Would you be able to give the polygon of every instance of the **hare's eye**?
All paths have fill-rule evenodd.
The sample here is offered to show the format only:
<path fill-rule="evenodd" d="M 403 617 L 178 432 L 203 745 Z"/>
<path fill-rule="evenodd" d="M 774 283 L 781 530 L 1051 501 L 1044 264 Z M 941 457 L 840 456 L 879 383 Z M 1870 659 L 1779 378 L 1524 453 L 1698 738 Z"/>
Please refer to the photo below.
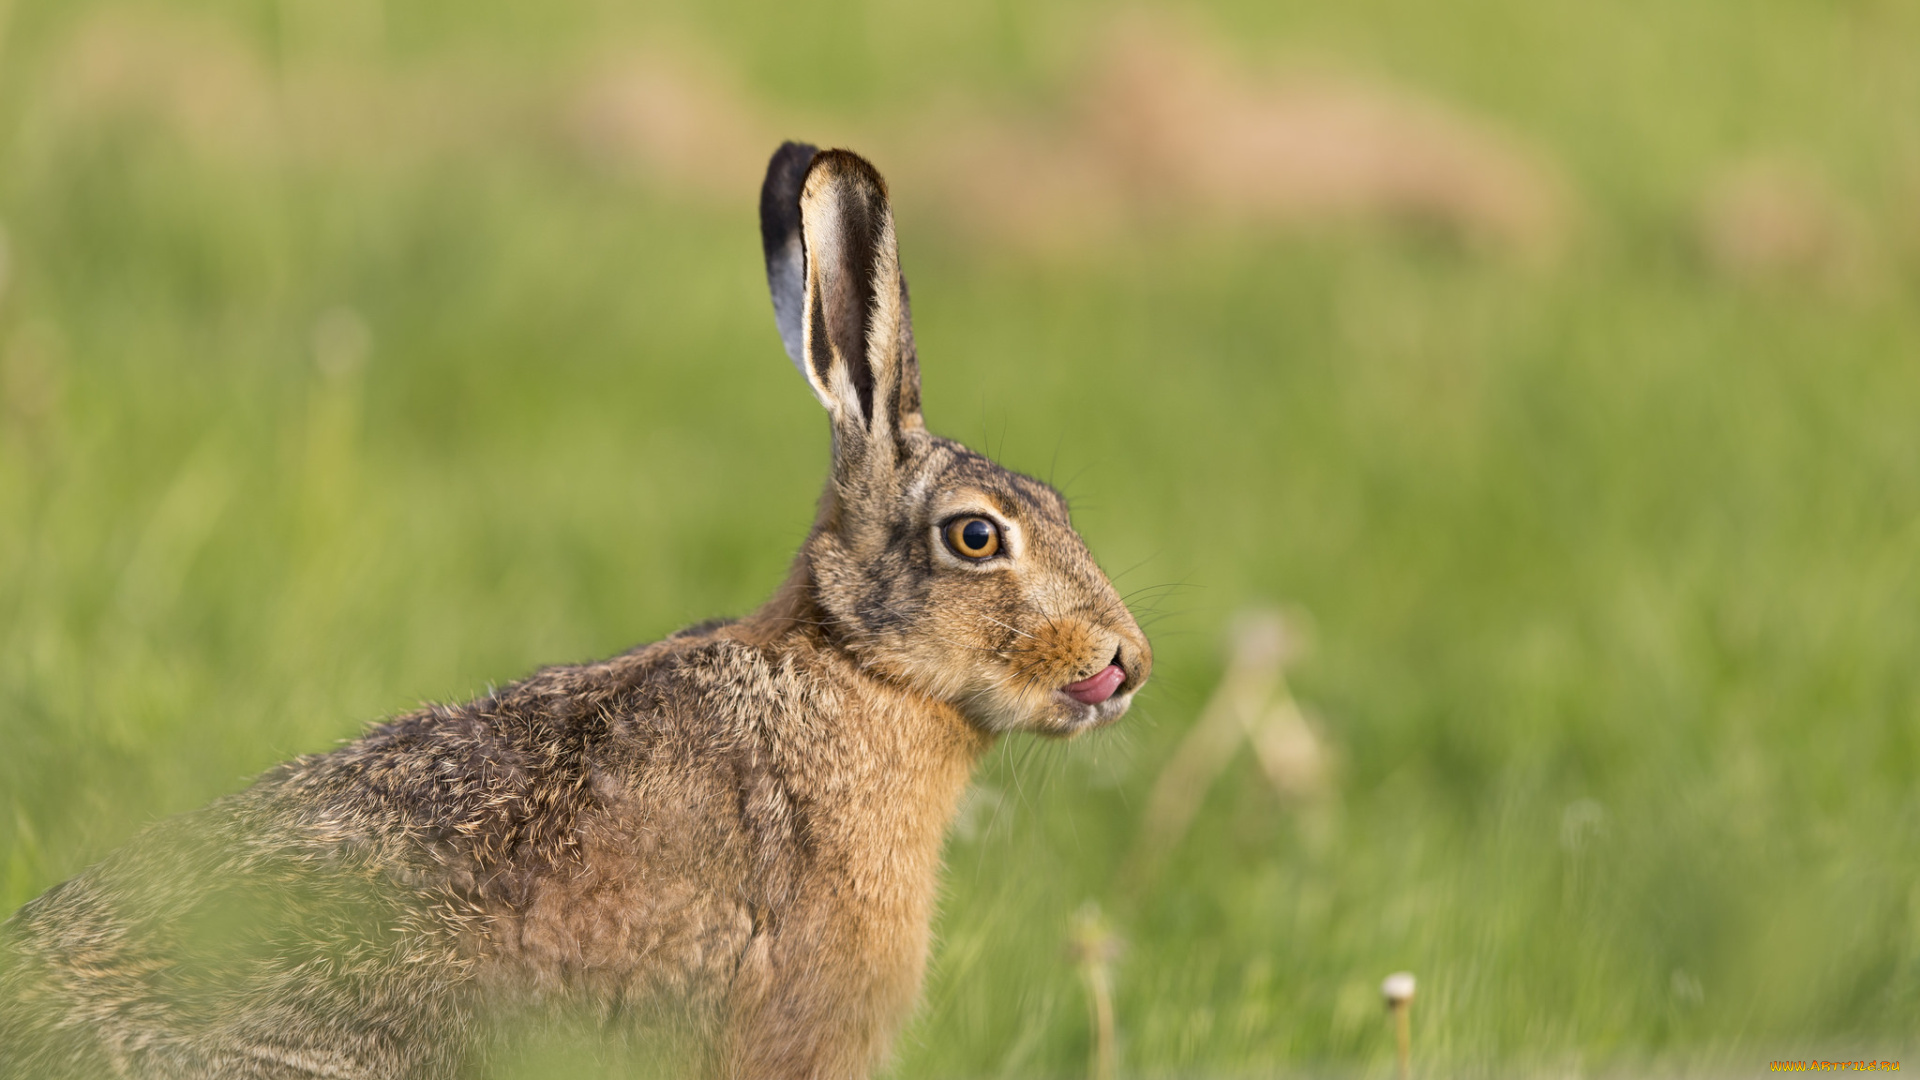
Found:
<path fill-rule="evenodd" d="M 957 554 L 968 559 L 983 560 L 997 554 L 1001 546 L 1000 530 L 996 523 L 985 517 L 971 516 L 955 519 L 946 526 L 944 534 L 949 547 Z"/>

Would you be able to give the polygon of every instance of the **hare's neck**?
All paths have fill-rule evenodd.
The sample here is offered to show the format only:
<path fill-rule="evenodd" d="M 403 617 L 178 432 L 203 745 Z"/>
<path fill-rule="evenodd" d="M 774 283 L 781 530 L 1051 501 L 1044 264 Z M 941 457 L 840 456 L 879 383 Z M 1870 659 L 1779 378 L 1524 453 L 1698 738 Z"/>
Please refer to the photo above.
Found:
<path fill-rule="evenodd" d="M 795 795 L 815 808 L 814 837 L 835 849 L 856 884 L 917 909 L 930 902 L 942 841 L 975 766 L 993 740 L 951 706 L 866 672 L 831 640 L 813 596 L 804 555 L 777 593 L 759 610 L 728 629 L 728 634 L 793 658 L 826 693 L 820 710 L 796 715 L 797 729 L 775 733 L 776 750 Z"/>
<path fill-rule="evenodd" d="M 944 836 L 975 768 L 993 738 L 972 725 L 955 709 L 862 673 L 841 654 L 815 655 L 816 671 L 829 670 L 839 698 L 833 710 L 820 716 L 834 730 L 814 732 L 812 779 L 829 797 L 820 803 L 849 855 L 848 870 L 865 879 L 877 890 L 906 889 L 916 909 L 930 901 Z"/>

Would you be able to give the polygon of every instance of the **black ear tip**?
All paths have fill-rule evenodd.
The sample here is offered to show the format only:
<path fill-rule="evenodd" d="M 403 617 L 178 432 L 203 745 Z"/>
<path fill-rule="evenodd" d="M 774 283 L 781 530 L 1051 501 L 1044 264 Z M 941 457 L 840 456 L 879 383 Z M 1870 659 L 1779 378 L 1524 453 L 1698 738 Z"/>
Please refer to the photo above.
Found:
<path fill-rule="evenodd" d="M 789 140 L 782 143 L 769 160 L 764 188 L 791 186 L 796 190 L 818 150 L 811 144 Z"/>
<path fill-rule="evenodd" d="M 760 196 L 760 215 L 764 245 L 768 254 L 772 255 L 798 227 L 798 198 L 808 170 L 818 151 L 813 145 L 794 141 L 786 141 L 776 150 L 769 161 Z"/>

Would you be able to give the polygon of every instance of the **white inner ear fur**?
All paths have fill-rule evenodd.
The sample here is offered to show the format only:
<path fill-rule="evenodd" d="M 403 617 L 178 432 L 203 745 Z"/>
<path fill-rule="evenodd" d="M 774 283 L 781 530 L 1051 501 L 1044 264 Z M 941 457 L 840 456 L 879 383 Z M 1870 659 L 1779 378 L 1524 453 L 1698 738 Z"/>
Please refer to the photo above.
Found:
<path fill-rule="evenodd" d="M 837 423 L 850 423 L 872 434 L 879 434 L 882 424 L 897 425 L 900 419 L 892 415 L 900 377 L 900 345 L 903 317 L 895 230 L 890 207 L 882 202 L 872 264 L 872 303 L 867 315 L 867 365 L 872 376 L 873 416 L 863 411 L 848 358 L 837 354 L 830 341 L 814 341 L 815 309 L 825 303 L 822 267 L 844 266 L 843 247 L 845 241 L 840 201 L 843 196 L 829 183 L 817 198 L 802 195 L 801 208 L 806 266 L 806 289 L 802 306 L 803 372 L 818 398 Z M 820 349 L 832 358 L 827 375 L 823 380 L 810 360 Z M 836 287 L 861 289 L 870 283 L 836 282 Z"/>
<path fill-rule="evenodd" d="M 873 375 L 874 416 L 866 418 L 875 434 L 881 433 L 881 421 L 896 426 L 900 418 L 892 415 L 896 402 L 900 372 L 901 307 L 897 247 L 890 207 L 883 207 L 873 269 L 874 296 L 868 325 L 867 356 Z"/>
<path fill-rule="evenodd" d="M 829 408 L 834 414 L 836 420 L 850 421 L 864 429 L 867 418 L 862 414 L 858 393 L 844 358 L 836 358 L 836 362 L 831 366 L 828 393 L 837 404 L 829 404 Z"/>
<path fill-rule="evenodd" d="M 813 392 L 837 423 L 845 418 L 850 402 L 853 414 L 858 415 L 857 398 L 843 364 L 834 356 L 826 381 L 820 376 L 813 361 L 816 355 L 832 356 L 831 341 L 816 341 L 815 336 L 816 319 L 815 312 L 824 302 L 822 275 L 819 268 L 823 265 L 837 265 L 840 238 L 827 221 L 820 220 L 828 214 L 803 215 L 806 261 L 805 291 L 802 308 L 803 357 L 801 367 Z"/>

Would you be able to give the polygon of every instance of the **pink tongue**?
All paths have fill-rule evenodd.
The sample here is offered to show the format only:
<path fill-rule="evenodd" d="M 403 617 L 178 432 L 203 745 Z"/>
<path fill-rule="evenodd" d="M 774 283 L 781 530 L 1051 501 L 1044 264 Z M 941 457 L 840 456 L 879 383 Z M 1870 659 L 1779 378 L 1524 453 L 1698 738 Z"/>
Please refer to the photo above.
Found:
<path fill-rule="evenodd" d="M 1125 678 L 1125 672 L 1117 665 L 1109 664 L 1106 668 L 1089 678 L 1069 685 L 1063 688 L 1067 694 L 1083 704 L 1094 705 L 1105 701 L 1111 697 Z"/>

